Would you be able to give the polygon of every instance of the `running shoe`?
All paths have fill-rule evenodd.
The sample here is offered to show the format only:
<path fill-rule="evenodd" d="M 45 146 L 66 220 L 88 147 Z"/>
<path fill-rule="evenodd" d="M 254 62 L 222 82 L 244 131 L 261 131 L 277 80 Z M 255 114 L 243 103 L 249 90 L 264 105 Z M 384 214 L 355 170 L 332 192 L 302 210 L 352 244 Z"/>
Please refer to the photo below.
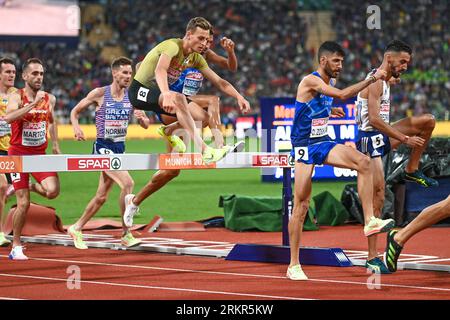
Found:
<path fill-rule="evenodd" d="M 288 279 L 297 281 L 298 280 L 308 280 L 308 278 L 303 271 L 300 264 L 290 267 L 288 267 L 286 275 Z"/>
<path fill-rule="evenodd" d="M 133 219 L 135 215 L 139 212 L 139 207 L 135 205 L 134 205 L 132 201 L 135 195 L 133 194 L 129 194 L 124 197 L 125 206 L 125 210 L 124 215 L 123 217 L 125 226 L 129 228 L 132 227 L 133 223 Z"/>
<path fill-rule="evenodd" d="M 389 271 L 394 272 L 397 270 L 397 262 L 403 247 L 394 240 L 394 237 L 398 230 L 391 230 L 387 235 L 387 240 L 386 249 L 384 255 L 384 260 Z"/>
<path fill-rule="evenodd" d="M 439 184 L 437 180 L 431 178 L 424 175 L 422 171 L 418 170 L 414 171 L 416 172 L 410 173 L 405 172 L 405 180 L 414 182 L 424 187 L 435 187 L 439 186 Z"/>
<path fill-rule="evenodd" d="M 233 150 L 230 146 L 225 146 L 219 149 L 216 149 L 209 147 L 206 148 L 202 154 L 202 158 L 204 163 L 207 164 L 211 163 L 216 162 L 224 158 L 224 157 Z"/>
<path fill-rule="evenodd" d="M 12 242 L 8 240 L 5 236 L 3 232 L 0 232 L 0 247 L 6 247 L 10 245 L 11 243 Z"/>
<path fill-rule="evenodd" d="M 231 147 L 231 152 L 242 152 L 244 149 L 245 145 L 245 141 L 241 140 L 242 141 L 239 141 L 232 146 L 231 145 L 232 149 Z"/>
<path fill-rule="evenodd" d="M 391 273 L 388 269 L 385 264 L 380 258 L 377 257 L 370 260 L 367 260 L 365 266 L 368 269 L 372 271 L 372 273 L 383 274 L 389 274 Z"/>
<path fill-rule="evenodd" d="M 21 246 L 16 246 L 14 247 L 13 247 L 8 257 L 12 260 L 28 260 L 28 258 L 23 252 L 23 247 Z"/>
<path fill-rule="evenodd" d="M 388 219 L 384 220 L 372 216 L 368 224 L 364 227 L 364 233 L 366 237 L 376 234 L 384 232 L 387 232 L 393 228 L 396 222 L 392 219 Z"/>
<path fill-rule="evenodd" d="M 88 249 L 87 245 L 84 243 L 83 238 L 82 232 L 80 231 L 75 230 L 75 225 L 72 225 L 68 230 L 68 234 L 73 238 L 74 246 L 78 249 L 83 250 Z"/>
<path fill-rule="evenodd" d="M 182 139 L 175 135 L 166 135 L 165 130 L 166 126 L 162 126 L 157 129 L 157 133 L 162 137 L 166 139 L 172 147 L 175 152 L 183 153 L 186 152 L 186 146 Z"/>
<path fill-rule="evenodd" d="M 128 247 L 132 247 L 140 244 L 141 242 L 141 240 L 134 238 L 134 237 L 130 231 L 128 231 L 123 237 L 122 235 L 121 242 L 122 246 Z"/>

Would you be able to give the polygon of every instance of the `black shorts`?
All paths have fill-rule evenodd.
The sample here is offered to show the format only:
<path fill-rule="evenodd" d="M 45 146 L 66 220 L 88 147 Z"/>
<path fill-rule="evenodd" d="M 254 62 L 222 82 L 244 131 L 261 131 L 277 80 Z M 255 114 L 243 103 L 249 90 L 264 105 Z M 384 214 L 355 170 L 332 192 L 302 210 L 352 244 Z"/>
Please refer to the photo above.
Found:
<path fill-rule="evenodd" d="M 11 178 L 10 173 L 4 173 L 8 182 L 8 184 L 12 184 L 12 182 Z M 4 150 L 0 150 L 0 156 L 6 156 L 8 155 L 8 151 Z"/>
<path fill-rule="evenodd" d="M 159 97 L 161 93 L 156 83 L 149 87 L 143 85 L 137 80 L 133 79 L 131 84 L 128 90 L 128 96 L 131 103 L 134 108 L 147 111 L 152 111 L 158 114 L 164 114 L 171 115 L 164 111 L 159 105 Z"/>

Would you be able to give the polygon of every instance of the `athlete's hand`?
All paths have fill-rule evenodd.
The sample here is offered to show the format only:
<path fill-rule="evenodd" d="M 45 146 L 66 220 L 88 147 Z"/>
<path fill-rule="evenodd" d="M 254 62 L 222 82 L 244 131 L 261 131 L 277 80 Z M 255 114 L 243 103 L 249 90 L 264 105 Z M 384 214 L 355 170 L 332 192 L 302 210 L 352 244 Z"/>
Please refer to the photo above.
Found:
<path fill-rule="evenodd" d="M 228 52 L 233 51 L 235 47 L 235 43 L 230 39 L 225 37 L 223 37 L 220 41 L 221 46 Z"/>
<path fill-rule="evenodd" d="M 79 126 L 74 126 L 73 131 L 74 129 L 74 135 L 76 140 L 79 141 L 85 141 L 85 137 L 83 132 Z"/>
<path fill-rule="evenodd" d="M 331 116 L 333 117 L 340 118 L 345 117 L 345 112 L 344 112 L 342 107 L 334 107 L 332 108 L 331 109 Z"/>
<path fill-rule="evenodd" d="M 387 76 L 387 72 L 385 70 L 377 69 L 377 70 L 373 76 L 374 76 L 376 80 L 385 79 Z"/>
<path fill-rule="evenodd" d="M 36 103 L 45 98 L 45 92 L 41 90 L 39 91 L 38 91 L 35 97 L 34 102 Z"/>
<path fill-rule="evenodd" d="M 389 80 L 389 85 L 395 85 L 401 82 L 400 76 L 399 78 L 391 77 Z"/>
<path fill-rule="evenodd" d="M 52 149 L 53 154 L 61 154 L 61 150 L 60 149 L 59 144 L 53 144 Z"/>
<path fill-rule="evenodd" d="M 250 106 L 249 102 L 245 99 L 243 98 L 239 98 L 238 100 L 238 104 L 242 113 L 245 114 L 249 111 L 250 111 Z"/>
<path fill-rule="evenodd" d="M 425 141 L 426 140 L 418 136 L 411 136 L 413 137 L 408 137 L 405 142 L 405 144 L 413 148 L 416 147 L 421 147 L 424 145 Z"/>
<path fill-rule="evenodd" d="M 162 109 L 166 112 L 172 114 L 176 113 L 175 112 L 176 102 L 176 93 L 171 91 L 169 91 L 162 93 L 163 100 L 162 103 Z"/>
<path fill-rule="evenodd" d="M 134 111 L 134 116 L 137 120 L 141 120 L 142 121 L 146 119 L 147 117 L 144 111 L 136 109 Z"/>

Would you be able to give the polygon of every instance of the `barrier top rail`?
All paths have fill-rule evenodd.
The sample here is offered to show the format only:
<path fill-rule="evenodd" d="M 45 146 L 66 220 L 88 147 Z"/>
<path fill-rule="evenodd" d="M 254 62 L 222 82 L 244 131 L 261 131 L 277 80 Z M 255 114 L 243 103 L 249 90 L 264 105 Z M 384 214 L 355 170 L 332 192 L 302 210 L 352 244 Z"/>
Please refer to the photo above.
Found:
<path fill-rule="evenodd" d="M 210 164 L 204 164 L 200 153 L 136 154 L 74 155 L 76 154 L 45 155 L 4 156 L 0 157 L 0 173 L 21 173 L 44 172 L 92 171 L 121 170 L 147 170 L 170 169 L 211 169 L 218 168 L 222 169 L 231 168 L 246 168 L 269 167 L 275 168 L 282 167 L 290 167 L 288 160 L 288 153 L 262 153 L 242 152 L 238 153 L 230 153 L 225 158 L 218 162 Z"/>

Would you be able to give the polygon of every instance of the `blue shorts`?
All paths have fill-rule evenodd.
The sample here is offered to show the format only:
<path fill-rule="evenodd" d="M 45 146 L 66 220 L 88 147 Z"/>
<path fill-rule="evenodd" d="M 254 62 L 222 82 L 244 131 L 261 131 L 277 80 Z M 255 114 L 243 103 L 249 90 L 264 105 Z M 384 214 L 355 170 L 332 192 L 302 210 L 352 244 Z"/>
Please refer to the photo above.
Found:
<path fill-rule="evenodd" d="M 323 141 L 319 142 L 305 146 L 293 146 L 293 149 L 291 151 L 291 155 L 297 162 L 301 162 L 307 164 L 322 165 L 325 161 L 331 149 L 335 147 L 337 143 L 333 141 Z"/>
<path fill-rule="evenodd" d="M 358 137 L 356 145 L 358 151 L 364 154 L 368 154 L 372 158 L 381 157 L 390 152 L 391 149 L 390 140 L 388 136 L 378 131 L 358 131 Z"/>
<path fill-rule="evenodd" d="M 94 142 L 93 147 L 92 154 L 123 154 L 125 151 L 125 143 L 123 142 L 112 142 L 108 140 L 100 139 L 98 139 Z"/>

